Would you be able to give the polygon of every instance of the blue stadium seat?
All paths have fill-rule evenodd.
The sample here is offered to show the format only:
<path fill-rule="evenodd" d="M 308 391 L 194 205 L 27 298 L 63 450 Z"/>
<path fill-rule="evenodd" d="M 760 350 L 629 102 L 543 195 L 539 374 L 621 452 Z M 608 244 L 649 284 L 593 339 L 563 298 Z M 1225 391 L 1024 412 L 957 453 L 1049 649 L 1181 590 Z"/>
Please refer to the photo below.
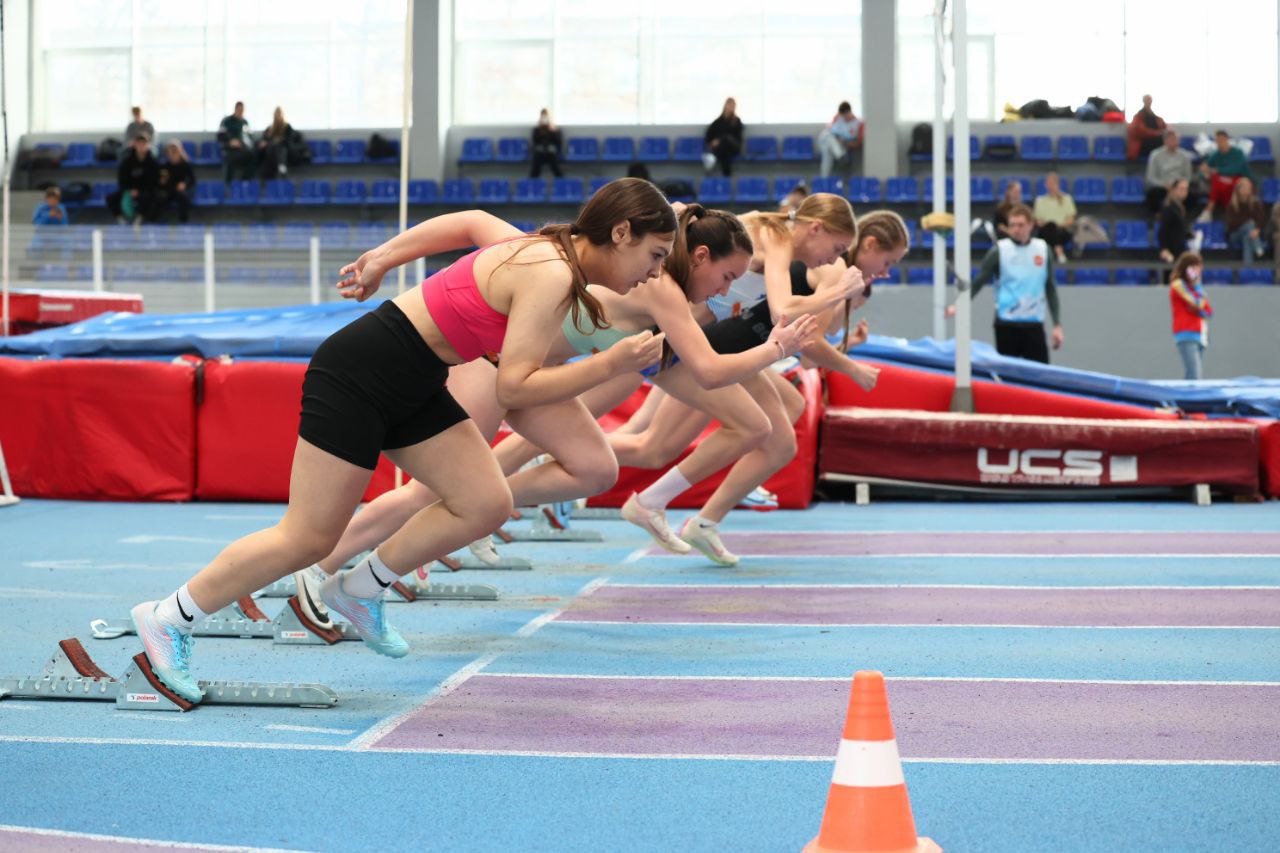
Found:
<path fill-rule="evenodd" d="M 590 179 L 589 183 L 588 196 L 592 196 L 603 186 L 610 182 L 611 178 L 599 177 L 595 177 Z"/>
<path fill-rule="evenodd" d="M 494 149 L 492 140 L 488 138 L 463 138 L 459 159 L 459 163 L 488 163 L 494 161 Z"/>
<path fill-rule="evenodd" d="M 882 189 L 880 179 L 872 177 L 856 176 L 849 179 L 848 198 L 853 201 L 865 204 L 870 203 L 879 203 L 882 198 Z"/>
<path fill-rule="evenodd" d="M 1145 188 L 1143 179 L 1135 177 L 1118 177 L 1111 180 L 1111 202 L 1120 204 L 1141 203 L 1145 200 Z"/>
<path fill-rule="evenodd" d="M 972 202 L 987 203 L 995 202 L 995 194 L 994 183 L 991 178 L 985 177 L 972 177 L 970 193 Z"/>
<path fill-rule="evenodd" d="M 928 267 L 912 267 L 907 269 L 906 284 L 911 285 L 932 285 L 934 276 L 932 268 Z"/>
<path fill-rule="evenodd" d="M 540 178 L 527 178 L 516 181 L 516 186 L 514 200 L 519 203 L 546 203 L 548 199 L 548 186 L 546 181 Z"/>
<path fill-rule="evenodd" d="M 1280 200 L 1280 179 L 1269 178 L 1262 181 L 1260 191 L 1263 202 L 1269 206 Z"/>
<path fill-rule="evenodd" d="M 371 205 L 398 205 L 400 198 L 400 185 L 398 180 L 388 179 L 371 181 L 367 202 Z"/>
<path fill-rule="evenodd" d="M 82 168 L 96 166 L 95 146 L 91 143 L 71 143 L 67 147 L 61 163 L 61 168 Z"/>
<path fill-rule="evenodd" d="M 700 181 L 698 192 L 698 201 L 704 204 L 728 203 L 731 199 L 731 181 L 726 178 L 707 177 Z"/>
<path fill-rule="evenodd" d="M 1254 144 L 1252 149 L 1248 158 L 1250 162 L 1269 163 L 1275 162 L 1269 137 L 1263 136 L 1250 136 Z M 67 152 L 70 153 L 70 147 Z"/>
<path fill-rule="evenodd" d="M 1147 222 L 1142 220 L 1119 220 L 1115 222 L 1114 244 L 1117 248 L 1126 249 L 1147 249 L 1151 248 L 1150 228 Z"/>
<path fill-rule="evenodd" d="M 325 249 L 345 249 L 352 248 L 351 233 L 349 224 L 345 222 L 326 222 L 320 226 L 319 233 L 321 244 Z"/>
<path fill-rule="evenodd" d="M 330 200 L 330 187 L 329 182 L 311 179 L 301 180 L 293 202 L 297 205 L 328 205 Z M 197 191 L 205 184 L 197 184 Z"/>
<path fill-rule="evenodd" d="M 1230 269 L 1226 269 L 1210 267 L 1204 270 L 1203 275 L 1203 283 L 1215 285 L 1229 285 L 1234 283 L 1234 271 Z"/>
<path fill-rule="evenodd" d="M 1275 284 L 1275 270 L 1271 267 L 1247 267 L 1239 270 L 1239 283 L 1242 285 L 1271 285 Z"/>
<path fill-rule="evenodd" d="M 907 203 L 919 201 L 919 189 L 916 179 L 912 177 L 900 177 L 889 177 L 885 192 L 885 201 L 892 203 Z"/>
<path fill-rule="evenodd" d="M 444 181 L 442 187 L 442 203 L 453 205 L 468 204 L 474 203 L 474 183 L 469 179 L 453 179 Z"/>
<path fill-rule="evenodd" d="M 877 287 L 882 283 L 886 285 L 897 285 L 902 283 L 902 270 L 897 267 L 891 267 L 885 274 L 882 279 L 876 280 Z"/>
<path fill-rule="evenodd" d="M 373 164 L 398 164 L 400 159 L 400 139 L 389 139 L 387 140 L 393 152 L 390 156 L 380 157 L 369 156 L 366 150 L 363 162 Z"/>
<path fill-rule="evenodd" d="M 1219 249 L 1225 249 L 1229 247 L 1224 221 L 1213 221 L 1208 223 L 1198 223 L 1194 225 L 1194 229 L 1204 234 L 1202 248 L 1214 250 Z"/>
<path fill-rule="evenodd" d="M 805 180 L 797 176 L 777 177 L 774 181 L 773 199 L 778 202 L 787 195 L 798 185 Z"/>
<path fill-rule="evenodd" d="M 260 222 L 248 225 L 243 233 L 243 239 L 242 246 L 247 249 L 262 250 L 271 248 L 278 242 L 275 237 L 275 228 L 271 225 Z"/>
<path fill-rule="evenodd" d="M 295 188 L 292 182 L 287 180 L 272 180 L 267 182 L 262 192 L 260 203 L 265 206 L 287 206 L 294 204 L 295 194 Z"/>
<path fill-rule="evenodd" d="M 1061 161 L 1084 161 L 1089 159 L 1089 151 L 1087 138 L 1083 136 L 1065 135 L 1058 138 L 1057 151 L 1057 159 Z"/>
<path fill-rule="evenodd" d="M 1020 153 L 1021 159 L 1032 161 L 1048 161 L 1053 159 L 1052 140 L 1049 136 L 1029 135 L 1022 138 Z"/>
<path fill-rule="evenodd" d="M 628 163 L 636 159 L 634 138 L 629 137 L 605 137 L 599 160 L 606 162 L 621 162 Z"/>
<path fill-rule="evenodd" d="M 1100 136 L 1094 138 L 1093 151 L 1093 158 L 1098 161 L 1113 162 L 1122 162 L 1127 159 L 1126 138 L 1119 136 Z"/>
<path fill-rule="evenodd" d="M 199 149 L 199 153 L 197 157 L 192 158 L 193 165 L 202 166 L 213 166 L 220 165 L 222 161 L 220 148 L 217 141 L 209 140 L 201 143 Z"/>
<path fill-rule="evenodd" d="M 1054 269 L 1054 274 L 1055 284 L 1059 286 L 1068 285 L 1072 283 L 1069 277 L 1069 271 L 1065 266 L 1057 265 Z"/>
<path fill-rule="evenodd" d="M 704 140 L 700 137 L 678 137 L 675 141 L 672 156 L 673 160 L 679 162 L 693 162 L 701 160 L 704 147 Z"/>
<path fill-rule="evenodd" d="M 311 153 L 311 161 L 312 165 L 326 165 L 331 162 L 333 147 L 331 141 L 327 140 L 308 140 L 307 145 Z"/>
<path fill-rule="evenodd" d="M 1109 277 L 1111 272 L 1105 268 L 1076 268 L 1074 271 L 1074 278 L 1075 284 L 1088 286 L 1105 285 L 1110 283 Z"/>
<path fill-rule="evenodd" d="M 809 136 L 787 136 L 782 138 L 782 143 L 780 159 L 784 161 L 810 162 L 815 159 L 814 139 Z"/>
<path fill-rule="evenodd" d="M 1026 177 L 1003 177 L 998 181 L 997 188 L 997 199 L 1003 199 L 1007 186 L 1011 183 L 1016 182 L 1021 185 L 1024 203 L 1030 204 L 1032 199 L 1031 194 L 1032 187 L 1030 179 Z"/>
<path fill-rule="evenodd" d="M 776 137 L 770 136 L 766 137 L 748 137 L 745 141 L 743 156 L 744 160 L 759 162 L 770 162 L 778 160 L 778 142 Z"/>
<path fill-rule="evenodd" d="M 810 183 L 809 189 L 810 193 L 829 193 L 843 196 L 845 193 L 843 179 L 834 176 L 814 178 Z"/>
<path fill-rule="evenodd" d="M 217 206 L 223 203 L 226 194 L 224 185 L 219 182 L 200 182 L 194 187 L 193 205 L 199 207 L 208 207 Z"/>
<path fill-rule="evenodd" d="M 184 140 L 181 144 L 189 161 L 193 161 L 196 159 L 198 152 L 197 144 L 193 141 L 189 140 Z"/>
<path fill-rule="evenodd" d="M 970 160 L 980 160 L 982 156 L 980 144 L 977 136 L 970 134 Z M 947 160 L 954 160 L 954 137 L 949 137 L 947 144 Z"/>
<path fill-rule="evenodd" d="M 287 248 L 298 249 L 308 247 L 311 235 L 315 229 L 314 223 L 297 221 L 293 221 L 284 224 L 280 230 L 279 239 L 279 246 Z"/>
<path fill-rule="evenodd" d="M 584 180 L 576 178 L 556 178 L 552 180 L 551 199 L 552 203 L 563 204 L 580 204 L 585 200 Z"/>
<path fill-rule="evenodd" d="M 365 183 L 359 180 L 341 180 L 334 183 L 330 202 L 334 205 L 345 205 L 356 206 L 365 204 L 367 194 L 367 189 Z"/>
<path fill-rule="evenodd" d="M 501 179 L 485 179 L 478 182 L 476 201 L 481 204 L 504 204 L 510 202 L 510 181 Z"/>
<path fill-rule="evenodd" d="M 599 159 L 599 142 L 596 138 L 578 137 L 567 140 L 564 158 L 565 162 L 593 162 Z"/>
<path fill-rule="evenodd" d="M 84 207 L 89 208 L 105 208 L 107 195 L 108 195 L 116 190 L 116 185 L 112 183 L 93 183 L 90 197 L 84 202 Z M 196 189 L 196 194 L 199 195 L 199 188 L 204 184 L 197 184 Z"/>
<path fill-rule="evenodd" d="M 766 203 L 770 200 L 768 179 L 753 177 L 739 177 L 736 182 L 734 197 L 736 202 L 756 204 Z"/>
<path fill-rule="evenodd" d="M 1006 148 L 1012 152 L 1016 152 L 1016 142 L 1014 137 L 1010 135 L 987 135 L 984 141 L 983 155 L 985 160 L 1006 161 L 1014 159 L 1015 153 L 993 156 L 991 152 L 993 148 Z"/>
<path fill-rule="evenodd" d="M 530 154 L 530 143 L 526 138 L 503 138 L 499 139 L 496 153 L 494 158 L 495 162 L 504 163 L 522 163 L 528 161 Z"/>
<path fill-rule="evenodd" d="M 923 187 L 922 199 L 926 202 L 932 202 L 933 198 L 933 181 L 931 177 L 927 177 L 922 181 Z M 949 203 L 954 200 L 954 179 L 948 176 L 945 180 L 945 186 L 946 198 Z"/>
<path fill-rule="evenodd" d="M 1075 179 L 1072 189 L 1072 195 L 1077 203 L 1104 203 L 1107 199 L 1107 189 L 1106 180 L 1101 177 L 1081 177 Z"/>
<path fill-rule="evenodd" d="M 233 248 L 238 249 L 243 246 L 243 228 L 241 224 L 232 222 L 219 222 L 213 224 L 210 229 L 213 233 L 215 245 L 220 248 Z"/>
<path fill-rule="evenodd" d="M 363 140 L 355 139 L 338 140 L 331 157 L 331 162 L 335 164 L 357 164 L 365 161 L 366 144 Z"/>
<path fill-rule="evenodd" d="M 517 229 L 526 234 L 532 233 L 537 230 L 538 226 L 535 222 L 526 220 L 513 220 L 509 223 Z"/>
<path fill-rule="evenodd" d="M 1118 285 L 1146 285 L 1151 283 L 1152 279 L 1152 270 L 1147 268 L 1119 268 L 1115 270 L 1115 283 Z"/>
<path fill-rule="evenodd" d="M 38 282 L 63 282 L 71 280 L 71 274 L 69 264 L 42 264 L 36 269 L 35 280 Z"/>
<path fill-rule="evenodd" d="M 637 159 L 643 162 L 661 162 L 669 160 L 671 156 L 671 149 L 670 140 L 665 137 L 649 137 L 641 137 L 639 145 Z"/>
<path fill-rule="evenodd" d="M 407 187 L 408 201 L 409 205 L 434 204 L 439 203 L 439 185 L 435 180 L 425 179 L 409 180 Z"/>

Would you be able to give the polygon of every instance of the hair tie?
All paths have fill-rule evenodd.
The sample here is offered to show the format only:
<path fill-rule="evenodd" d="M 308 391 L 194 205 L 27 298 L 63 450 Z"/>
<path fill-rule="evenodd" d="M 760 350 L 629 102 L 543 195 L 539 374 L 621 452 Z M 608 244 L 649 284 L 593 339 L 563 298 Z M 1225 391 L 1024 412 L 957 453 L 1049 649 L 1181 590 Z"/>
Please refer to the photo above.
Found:
<path fill-rule="evenodd" d="M 796 221 L 797 217 L 797 213 L 796 209 L 791 209 L 788 213 L 788 220 L 792 222 Z"/>
<path fill-rule="evenodd" d="M 570 235 L 577 235 L 581 233 L 581 229 L 578 223 L 574 222 L 569 225 L 569 231 Z"/>

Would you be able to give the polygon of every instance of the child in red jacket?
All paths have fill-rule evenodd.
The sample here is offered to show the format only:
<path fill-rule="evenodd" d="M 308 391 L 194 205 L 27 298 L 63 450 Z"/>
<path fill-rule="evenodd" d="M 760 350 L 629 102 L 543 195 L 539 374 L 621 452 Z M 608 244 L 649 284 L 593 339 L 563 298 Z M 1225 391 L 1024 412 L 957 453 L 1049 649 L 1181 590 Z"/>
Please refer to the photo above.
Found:
<path fill-rule="evenodd" d="M 1208 343 L 1208 320 L 1212 315 L 1212 308 L 1204 292 L 1202 285 L 1203 261 L 1200 255 L 1192 252 L 1184 252 L 1177 259 L 1171 273 L 1169 295 L 1172 313 L 1172 324 L 1175 343 L 1184 364 L 1186 379 L 1195 380 L 1202 378 L 1203 355 Z"/>

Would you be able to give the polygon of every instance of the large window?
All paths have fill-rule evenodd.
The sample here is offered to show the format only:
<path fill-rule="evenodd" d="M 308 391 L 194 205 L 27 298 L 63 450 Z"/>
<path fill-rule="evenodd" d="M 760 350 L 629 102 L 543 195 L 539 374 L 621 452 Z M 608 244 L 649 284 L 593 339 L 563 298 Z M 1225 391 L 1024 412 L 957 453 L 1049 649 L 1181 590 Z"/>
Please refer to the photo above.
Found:
<path fill-rule="evenodd" d="M 139 104 L 162 136 L 171 131 L 214 130 L 236 100 L 243 100 L 253 129 L 269 124 L 275 107 L 283 107 L 287 119 L 298 129 L 400 126 L 402 115 L 405 0 L 210 0 L 197 4 L 157 0 L 61 0 L 33 4 L 34 129 L 40 131 L 102 131 L 120 133 L 130 120 L 129 107 Z"/>
<path fill-rule="evenodd" d="M 1074 0 L 1067 14 L 1045 17 L 1043 5 L 1015 0 L 968 0 L 969 114 L 975 120 L 999 120 L 1007 103 L 1017 107 L 1033 99 L 1046 99 L 1051 105 L 1077 107 L 1093 94 L 1112 99 L 1130 115 L 1140 106 L 1143 94 L 1152 94 L 1156 111 L 1170 122 L 1273 122 L 1277 120 L 1277 5 L 1275 0 L 1233 0 L 1229 14 L 1210 4 L 1172 6 L 1165 0 Z M 933 118 L 933 0 L 898 0 L 899 116 L 906 121 Z"/>
<path fill-rule="evenodd" d="M 460 124 L 505 124 L 534 121 L 541 106 L 548 106 L 558 122 L 582 124 L 705 123 L 718 114 L 726 97 L 736 97 L 739 113 L 747 123 L 821 122 L 829 119 L 839 101 L 848 100 L 860 111 L 861 51 L 860 3 L 843 0 L 812 0 L 789 9 L 764 0 L 654 0 L 644 5 L 611 5 L 592 0 L 458 0 L 454 7 L 454 122 Z"/>

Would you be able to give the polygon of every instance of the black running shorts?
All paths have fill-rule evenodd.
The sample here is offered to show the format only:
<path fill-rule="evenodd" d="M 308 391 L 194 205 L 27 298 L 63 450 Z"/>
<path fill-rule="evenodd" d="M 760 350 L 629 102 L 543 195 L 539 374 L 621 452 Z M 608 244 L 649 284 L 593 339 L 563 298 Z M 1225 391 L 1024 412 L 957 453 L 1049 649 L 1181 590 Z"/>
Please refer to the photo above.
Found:
<path fill-rule="evenodd" d="M 738 315 L 714 322 L 702 328 L 714 352 L 721 354 L 730 354 L 743 352 L 768 341 L 773 328 L 773 323 L 767 302 L 762 301 L 756 305 L 745 309 Z"/>
<path fill-rule="evenodd" d="M 432 437 L 469 417 L 446 389 L 449 366 L 432 351 L 404 313 L 390 300 L 333 334 L 318 347 L 305 374 L 299 435 L 306 441 L 350 463 L 373 470 L 381 450 L 411 446 Z"/>

